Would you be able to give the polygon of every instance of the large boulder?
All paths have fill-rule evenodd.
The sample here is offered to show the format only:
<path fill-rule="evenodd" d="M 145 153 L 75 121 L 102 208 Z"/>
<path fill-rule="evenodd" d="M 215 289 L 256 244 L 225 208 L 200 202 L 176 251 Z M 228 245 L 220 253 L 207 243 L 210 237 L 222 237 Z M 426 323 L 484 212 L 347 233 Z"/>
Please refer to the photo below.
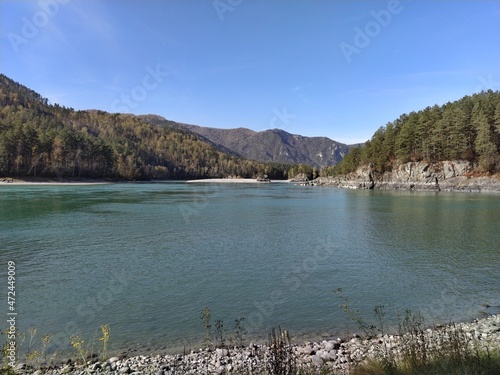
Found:
<path fill-rule="evenodd" d="M 289 181 L 292 182 L 300 183 L 309 181 L 309 180 L 308 176 L 304 173 L 300 173 L 298 174 Z"/>

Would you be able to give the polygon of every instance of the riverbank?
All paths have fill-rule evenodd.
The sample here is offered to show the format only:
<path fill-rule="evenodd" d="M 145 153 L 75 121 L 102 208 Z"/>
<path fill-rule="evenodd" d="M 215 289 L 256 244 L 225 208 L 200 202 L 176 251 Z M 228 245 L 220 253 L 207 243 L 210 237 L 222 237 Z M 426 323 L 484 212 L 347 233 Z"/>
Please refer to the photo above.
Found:
<path fill-rule="evenodd" d="M 500 175 L 488 175 L 477 173 L 477 166 L 469 162 L 456 160 L 435 163 L 419 162 L 411 162 L 393 166 L 392 172 L 378 173 L 369 166 L 362 166 L 352 173 L 343 176 L 327 177 L 320 177 L 305 184 L 315 186 L 330 186 L 342 188 L 359 189 L 401 190 L 418 191 L 438 191 L 461 192 L 485 192 L 500 193 Z"/>
<path fill-rule="evenodd" d="M 215 178 L 211 179 L 207 179 L 189 180 L 185 183 L 209 183 L 232 184 L 256 184 L 275 183 L 279 182 L 280 183 L 287 183 L 287 180 L 270 180 L 266 179 L 264 180 L 245 178 Z"/>
<path fill-rule="evenodd" d="M 348 374 L 359 365 L 370 361 L 386 359 L 395 361 L 404 359 L 405 353 L 417 353 L 423 349 L 428 359 L 438 354 L 442 355 L 450 351 L 458 350 L 463 355 L 470 353 L 486 353 L 498 359 L 500 354 L 500 315 L 494 315 L 467 323 L 454 324 L 425 329 L 421 329 L 415 320 L 407 320 L 408 325 L 404 334 L 396 335 L 381 333 L 373 337 L 362 338 L 357 335 L 346 339 L 330 339 L 314 342 L 294 343 L 289 341 L 289 336 L 286 331 L 278 332 L 272 338 L 271 344 L 249 344 L 248 346 L 199 349 L 176 355 L 142 355 L 130 357 L 114 356 L 104 361 L 89 360 L 85 366 L 69 360 L 64 365 L 37 369 L 22 363 L 16 366 L 16 373 L 41 375 L 78 374 L 84 373 L 118 375 L 128 374 L 137 375 L 204 374 L 221 374 L 225 373 L 244 374 L 260 374 L 269 373 L 269 366 L 291 366 L 308 374 L 326 373 L 331 374 Z"/>
<path fill-rule="evenodd" d="M 105 180 L 83 179 L 54 179 L 36 178 L 26 179 L 4 178 L 0 178 L 0 186 L 34 186 L 38 185 L 43 186 L 48 186 L 67 185 L 74 186 L 97 185 L 110 184 L 114 182 Z"/>
<path fill-rule="evenodd" d="M 138 182 L 140 183 L 159 182 L 154 180 L 150 181 L 136 181 L 118 180 L 114 181 L 110 180 L 90 179 L 58 179 L 36 178 L 25 179 L 9 178 L 0 178 L 0 186 L 4 185 L 8 186 L 29 185 L 33 186 L 36 185 L 69 185 L 73 186 L 96 185 L 119 183 L 123 183 Z M 288 183 L 288 180 L 270 180 L 266 179 L 264 180 L 245 178 L 214 178 L 212 179 L 206 179 L 188 180 L 182 182 L 189 183 L 203 183 L 226 184 L 255 184 L 278 183 Z M 179 180 L 171 180 L 175 182 Z"/>

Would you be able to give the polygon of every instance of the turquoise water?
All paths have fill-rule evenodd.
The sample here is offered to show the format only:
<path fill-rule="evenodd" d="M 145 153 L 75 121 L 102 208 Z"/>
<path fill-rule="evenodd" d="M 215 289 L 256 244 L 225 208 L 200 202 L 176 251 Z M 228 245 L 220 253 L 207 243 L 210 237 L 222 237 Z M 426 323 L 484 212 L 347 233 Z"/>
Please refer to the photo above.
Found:
<path fill-rule="evenodd" d="M 51 332 L 53 349 L 67 347 L 69 335 L 78 334 L 89 339 L 100 337 L 99 326 L 108 323 L 111 328 L 111 346 L 116 350 L 127 348 L 167 349 L 198 346 L 204 335 L 199 313 L 205 307 L 211 308 L 213 328 L 215 320 L 221 319 L 230 336 L 236 318 L 243 318 L 248 340 L 266 337 L 271 328 L 281 325 L 298 338 L 330 336 L 359 330 L 338 306 L 343 302 L 333 290 L 340 287 L 352 307 L 359 310 L 368 321 L 374 321 L 373 308 L 384 304 L 386 325 L 395 326 L 406 308 L 422 312 L 428 323 L 471 319 L 481 315 L 481 304 L 500 305 L 500 196 L 484 194 L 423 193 L 339 190 L 332 188 L 306 188 L 283 183 L 218 185 L 213 184 L 159 183 L 131 184 L 84 186 L 0 186 L 0 279 L 4 285 L 0 301 L 0 313 L 6 315 L 7 261 L 16 262 L 18 328 L 25 331 L 30 327 L 37 327 L 39 333 Z"/>

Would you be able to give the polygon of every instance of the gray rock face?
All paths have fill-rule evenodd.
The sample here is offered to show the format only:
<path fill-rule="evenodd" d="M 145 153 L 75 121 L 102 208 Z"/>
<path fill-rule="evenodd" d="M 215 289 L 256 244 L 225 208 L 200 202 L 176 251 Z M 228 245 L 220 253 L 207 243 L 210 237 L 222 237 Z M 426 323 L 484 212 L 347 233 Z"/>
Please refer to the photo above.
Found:
<path fill-rule="evenodd" d="M 310 181 L 305 173 L 300 173 L 296 175 L 296 176 L 291 179 L 290 178 L 290 182 L 301 183 L 301 182 L 305 182 Z"/>
<path fill-rule="evenodd" d="M 377 173 L 369 166 L 362 166 L 354 172 L 347 175 L 334 177 L 320 177 L 313 181 L 310 185 L 333 186 L 342 188 L 361 189 L 428 190 L 441 191 L 500 192 L 500 179 L 493 177 L 474 177 L 472 173 L 477 166 L 469 162 L 457 160 L 455 161 L 445 161 L 436 163 L 420 162 L 411 162 L 394 165 L 393 170 L 383 174 Z"/>

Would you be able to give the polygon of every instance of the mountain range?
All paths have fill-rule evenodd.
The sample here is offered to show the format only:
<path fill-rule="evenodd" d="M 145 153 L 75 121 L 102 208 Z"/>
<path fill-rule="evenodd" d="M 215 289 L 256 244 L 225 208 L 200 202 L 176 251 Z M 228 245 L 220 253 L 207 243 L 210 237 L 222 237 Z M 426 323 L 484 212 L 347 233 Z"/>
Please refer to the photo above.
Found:
<path fill-rule="evenodd" d="M 136 180 L 153 179 L 188 179 L 236 176 L 255 177 L 266 175 L 273 179 L 288 179 L 304 172 L 308 177 L 346 175 L 366 165 L 373 174 L 391 172 L 395 165 L 423 161 L 435 163 L 465 159 L 478 173 L 500 173 L 500 93 L 489 90 L 451 102 L 402 115 L 397 119 L 378 129 L 370 140 L 358 147 L 348 146 L 324 137 L 306 137 L 275 129 L 258 132 L 246 128 L 226 129 L 209 128 L 175 122 L 156 115 L 131 115 L 92 110 L 79 111 L 53 104 L 34 91 L 0 74 L 0 176 L 13 176 L 99 178 Z"/>
<path fill-rule="evenodd" d="M 280 129 L 272 129 L 258 132 L 245 128 L 224 129 L 177 123 L 156 115 L 143 115 L 137 117 L 150 124 L 174 127 L 193 133 L 210 143 L 220 150 L 242 158 L 254 160 L 261 162 L 274 162 L 288 164 L 303 164 L 319 168 L 336 165 L 348 153 L 350 146 L 337 142 L 326 137 L 308 137 L 289 133 Z"/>

